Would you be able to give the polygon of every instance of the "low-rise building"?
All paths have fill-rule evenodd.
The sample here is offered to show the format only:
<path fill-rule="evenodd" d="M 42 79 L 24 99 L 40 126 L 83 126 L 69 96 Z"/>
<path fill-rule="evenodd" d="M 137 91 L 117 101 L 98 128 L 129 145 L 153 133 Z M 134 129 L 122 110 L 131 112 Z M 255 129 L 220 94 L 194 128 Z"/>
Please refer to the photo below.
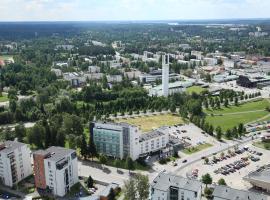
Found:
<path fill-rule="evenodd" d="M 115 83 L 121 82 L 123 78 L 122 79 L 122 75 L 107 75 L 106 78 L 107 76 L 107 81 L 110 83 L 117 82 Z"/>
<path fill-rule="evenodd" d="M 53 68 L 52 67 L 51 72 L 56 73 L 54 74 L 58 77 L 62 76 L 62 72 L 61 69 L 57 69 Z"/>
<path fill-rule="evenodd" d="M 183 178 L 184 177 L 163 173 L 165 172 L 161 172 L 153 181 L 151 184 L 150 189 L 150 200 L 172 200 L 170 199 L 177 200 L 199 200 L 201 199 L 202 187 L 202 183 L 196 180 Z"/>
<path fill-rule="evenodd" d="M 213 194 L 213 200 L 269 200 L 267 196 L 258 193 L 247 191 L 234 189 L 227 186 L 223 186 L 219 185 L 217 187 L 216 185 Z"/>
<path fill-rule="evenodd" d="M 27 144 L 22 143 L 14 141 L 6 141 L 0 144 L 0 182 L 4 185 L 11 187 L 30 175 L 32 174 L 31 159 L 30 155 L 31 153 L 30 149 L 28 148 Z"/>
<path fill-rule="evenodd" d="M 187 88 L 193 85 L 193 82 L 189 81 L 175 81 L 177 82 L 169 83 L 169 89 L 168 94 L 171 95 L 176 93 L 180 93 L 186 91 L 186 87 Z M 163 93 L 162 85 L 159 85 L 150 89 L 149 90 L 149 96 L 161 96 L 163 95 L 162 91 Z"/>
<path fill-rule="evenodd" d="M 217 59 L 215 58 L 205 58 L 203 59 L 206 64 L 207 65 L 212 66 L 217 65 Z"/>
<path fill-rule="evenodd" d="M 34 160 L 34 164 L 35 184 L 36 188 L 44 192 L 47 192 L 57 196 L 63 197 L 67 193 L 69 192 L 71 187 L 78 182 L 78 167 L 76 151 L 74 150 L 68 149 L 61 147 L 57 147 L 53 146 L 45 150 L 40 150 L 36 151 L 33 155 Z"/>
<path fill-rule="evenodd" d="M 166 148 L 166 147 L 169 142 L 169 136 L 168 132 L 167 127 L 162 127 L 160 128 L 140 135 L 139 143 L 140 145 L 140 155 L 144 155 L 149 153 L 151 152 L 155 152 Z"/>
<path fill-rule="evenodd" d="M 66 73 L 63 73 L 63 76 L 64 80 L 68 81 L 69 82 L 71 86 L 77 87 L 85 83 L 86 83 L 86 79 L 84 75 L 82 73 L 76 72 L 70 72 Z"/>
<path fill-rule="evenodd" d="M 254 171 L 250 173 L 246 176 L 243 178 L 246 182 L 247 181 L 255 187 L 266 191 L 269 192 L 270 192 L 270 164 L 265 166 L 264 166 L 255 171 Z"/>
<path fill-rule="evenodd" d="M 96 66 L 88 66 L 88 72 L 91 73 L 100 73 L 100 67 Z"/>

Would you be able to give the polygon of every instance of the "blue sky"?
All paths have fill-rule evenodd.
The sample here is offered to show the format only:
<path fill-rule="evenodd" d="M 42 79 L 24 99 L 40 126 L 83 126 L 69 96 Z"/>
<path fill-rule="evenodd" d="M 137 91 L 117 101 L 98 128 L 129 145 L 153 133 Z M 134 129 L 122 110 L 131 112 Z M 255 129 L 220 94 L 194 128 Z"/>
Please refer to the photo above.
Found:
<path fill-rule="evenodd" d="M 0 21 L 74 21 L 85 20 L 89 21 L 108 20 L 176 20 L 193 19 L 220 19 L 243 18 L 270 18 L 270 0 L 0 0 Z"/>

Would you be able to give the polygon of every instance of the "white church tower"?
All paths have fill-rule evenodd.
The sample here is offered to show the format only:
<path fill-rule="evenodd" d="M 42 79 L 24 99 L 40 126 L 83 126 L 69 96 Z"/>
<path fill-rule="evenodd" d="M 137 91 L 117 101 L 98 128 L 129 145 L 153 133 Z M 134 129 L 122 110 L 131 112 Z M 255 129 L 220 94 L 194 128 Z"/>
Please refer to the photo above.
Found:
<path fill-rule="evenodd" d="M 167 97 L 169 94 L 169 55 L 162 55 L 162 90 L 163 96 Z M 166 58 L 167 56 L 167 60 Z"/>

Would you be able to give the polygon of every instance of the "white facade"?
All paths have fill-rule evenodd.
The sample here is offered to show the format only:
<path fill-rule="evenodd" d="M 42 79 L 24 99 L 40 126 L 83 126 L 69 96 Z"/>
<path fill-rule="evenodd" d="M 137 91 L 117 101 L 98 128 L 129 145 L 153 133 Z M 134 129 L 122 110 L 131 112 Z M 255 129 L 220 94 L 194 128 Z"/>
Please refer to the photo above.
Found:
<path fill-rule="evenodd" d="M 204 58 L 204 62 L 208 65 L 212 66 L 217 65 L 217 59 L 215 58 Z"/>
<path fill-rule="evenodd" d="M 202 189 L 202 185 L 199 181 L 195 180 L 188 179 L 178 176 L 163 173 L 158 174 L 158 175 L 153 181 L 150 188 L 150 200 L 169 200 L 173 199 L 182 200 L 200 200 L 201 198 Z"/>
<path fill-rule="evenodd" d="M 107 76 L 107 81 L 111 83 L 112 82 L 121 82 L 122 80 L 122 75 L 107 75 L 106 78 Z"/>
<path fill-rule="evenodd" d="M 27 145 L 19 142 L 11 141 L 5 141 L 4 143 L 0 145 L 0 181 L 5 185 L 11 187 L 30 175 L 32 174 L 31 161 L 31 160 L 30 156 L 31 152 Z"/>
<path fill-rule="evenodd" d="M 204 53 L 200 51 L 191 51 L 191 55 L 196 56 L 196 59 L 202 60 L 203 56 L 202 54 Z"/>
<path fill-rule="evenodd" d="M 52 68 L 51 71 L 51 72 L 55 73 L 55 74 L 57 77 L 62 76 L 62 71 L 59 69 Z"/>
<path fill-rule="evenodd" d="M 100 71 L 100 67 L 96 66 L 88 66 L 88 72 L 91 73 L 99 73 Z"/>
<path fill-rule="evenodd" d="M 162 149 L 166 148 L 166 147 L 169 142 L 169 136 L 168 131 L 165 130 L 167 129 L 159 129 L 148 133 L 145 133 L 141 135 L 139 145 L 140 143 L 140 154 L 146 154 L 151 152 L 155 152 Z"/>
<path fill-rule="evenodd" d="M 223 61 L 223 64 L 226 69 L 227 68 L 234 68 L 234 63 L 235 65 L 234 61 L 226 59 Z"/>
<path fill-rule="evenodd" d="M 169 94 L 169 55 L 162 55 L 162 86 L 163 96 L 167 97 Z M 167 60 L 166 62 L 166 58 L 167 56 Z"/>

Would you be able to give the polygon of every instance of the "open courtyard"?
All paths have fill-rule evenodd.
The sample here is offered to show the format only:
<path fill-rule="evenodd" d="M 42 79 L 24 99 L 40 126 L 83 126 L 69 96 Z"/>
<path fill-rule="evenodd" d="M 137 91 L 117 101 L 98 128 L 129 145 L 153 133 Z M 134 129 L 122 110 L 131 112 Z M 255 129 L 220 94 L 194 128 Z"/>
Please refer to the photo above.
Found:
<path fill-rule="evenodd" d="M 172 126 L 178 124 L 184 124 L 183 120 L 182 119 L 179 115 L 173 114 L 159 114 L 155 115 L 143 116 L 124 118 L 116 120 L 116 122 L 124 122 L 135 125 L 139 127 L 141 131 L 146 132 L 156 129 L 163 126 Z"/>

